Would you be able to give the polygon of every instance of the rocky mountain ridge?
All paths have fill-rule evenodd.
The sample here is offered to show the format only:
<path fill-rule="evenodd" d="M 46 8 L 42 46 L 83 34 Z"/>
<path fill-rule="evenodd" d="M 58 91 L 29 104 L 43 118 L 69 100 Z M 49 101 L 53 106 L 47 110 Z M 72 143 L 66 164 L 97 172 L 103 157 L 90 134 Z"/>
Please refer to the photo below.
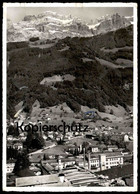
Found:
<path fill-rule="evenodd" d="M 104 33 L 128 26 L 131 24 L 131 17 L 123 17 L 118 14 L 115 14 L 111 16 L 107 16 L 97 19 L 96 20 L 89 23 L 87 23 L 78 18 L 75 18 L 70 15 L 67 16 L 58 14 L 56 12 L 46 11 L 46 12 L 36 15 L 38 16 L 33 15 L 29 15 L 25 16 L 23 20 L 17 23 L 12 23 L 8 18 L 7 25 L 7 41 L 10 42 L 14 42 L 27 41 L 31 38 L 34 37 L 38 37 L 41 39 L 56 39 L 54 38 L 62 39 L 66 37 L 89 37 L 102 33 Z"/>
<path fill-rule="evenodd" d="M 89 26 L 90 29 L 93 29 L 93 33 L 97 35 L 98 34 L 104 33 L 126 27 L 132 24 L 133 18 L 131 17 L 120 16 L 117 12 L 116 14 L 103 16 L 103 17 L 95 19 L 95 20 L 90 22 L 88 26 Z"/>

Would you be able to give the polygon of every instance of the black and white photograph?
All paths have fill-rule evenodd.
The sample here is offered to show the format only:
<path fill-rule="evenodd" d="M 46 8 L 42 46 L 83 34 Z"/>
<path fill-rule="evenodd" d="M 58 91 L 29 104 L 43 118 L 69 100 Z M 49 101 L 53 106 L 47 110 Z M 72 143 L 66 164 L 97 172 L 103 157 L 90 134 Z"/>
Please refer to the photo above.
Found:
<path fill-rule="evenodd" d="M 137 153 L 137 110 L 138 103 L 137 78 L 138 80 L 137 70 L 138 66 L 137 61 L 137 3 L 3 3 L 3 59 L 2 63 L 3 85 L 3 138 L 2 136 L 3 153 L 2 157 L 3 191 L 82 191 L 137 191 L 138 182 L 137 177 L 137 162 L 138 158 Z"/>

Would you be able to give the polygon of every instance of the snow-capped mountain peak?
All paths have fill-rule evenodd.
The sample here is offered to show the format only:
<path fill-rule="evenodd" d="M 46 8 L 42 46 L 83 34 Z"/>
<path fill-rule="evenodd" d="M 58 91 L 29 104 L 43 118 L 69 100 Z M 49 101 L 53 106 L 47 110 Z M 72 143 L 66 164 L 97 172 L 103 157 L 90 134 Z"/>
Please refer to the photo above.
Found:
<path fill-rule="evenodd" d="M 117 12 L 116 14 L 110 15 L 106 14 L 108 15 L 106 15 L 96 19 L 88 24 L 89 28 L 92 29 L 93 29 L 95 35 L 96 34 L 105 33 L 109 31 L 117 30 L 117 29 L 125 27 L 132 24 L 133 23 L 129 20 L 132 20 L 132 17 L 130 17 L 120 16 Z"/>
<path fill-rule="evenodd" d="M 56 13 L 57 12 L 46 11 L 36 16 L 34 15 L 29 15 L 25 16 L 23 20 L 17 23 L 13 24 L 14 32 L 8 27 L 8 41 L 27 41 L 32 37 L 38 37 L 41 39 L 45 39 L 64 38 L 68 36 L 72 37 L 75 36 L 92 36 L 93 34 L 91 29 L 80 20 L 78 18 L 74 18 L 69 15 L 67 16 Z"/>
<path fill-rule="evenodd" d="M 45 39 L 64 38 L 68 36 L 71 37 L 77 36 L 84 37 L 92 36 L 98 34 L 103 33 L 120 28 L 125 27 L 131 24 L 130 20 L 133 18 L 123 17 L 118 14 L 110 15 L 103 16 L 87 24 L 87 23 L 78 18 L 74 17 L 70 15 L 62 15 L 55 12 L 50 11 L 46 11 L 37 15 L 26 15 L 23 19 L 23 20 L 17 23 L 12 24 L 12 23 L 9 19 L 7 22 L 7 33 L 8 41 L 27 41 L 32 37 L 38 37 L 41 39 Z"/>

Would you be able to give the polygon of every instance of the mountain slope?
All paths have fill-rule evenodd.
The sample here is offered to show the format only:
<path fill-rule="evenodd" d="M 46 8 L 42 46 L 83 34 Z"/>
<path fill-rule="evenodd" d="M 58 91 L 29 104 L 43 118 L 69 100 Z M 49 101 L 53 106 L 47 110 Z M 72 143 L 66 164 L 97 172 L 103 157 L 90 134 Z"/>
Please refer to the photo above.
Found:
<path fill-rule="evenodd" d="M 8 113 L 11 118 L 15 113 L 14 106 L 19 102 L 24 101 L 24 106 L 26 107 L 26 111 L 31 109 L 32 105 L 36 99 L 40 102 L 41 107 L 49 107 L 66 102 L 68 106 L 73 107 L 73 110 L 79 112 L 81 105 L 97 109 L 100 111 L 104 111 L 104 106 L 109 105 L 114 105 L 119 104 L 126 108 L 128 105 L 133 105 L 133 66 L 127 66 L 127 64 L 119 64 L 115 61 L 120 58 L 125 61 L 125 59 L 129 60 L 133 63 L 133 26 L 129 26 L 126 28 L 120 29 L 113 32 L 109 32 L 105 34 L 92 37 L 76 37 L 72 38 L 68 37 L 54 42 L 51 46 L 45 48 L 40 48 L 40 43 L 34 47 L 30 47 L 30 42 L 8 43 L 8 56 L 10 63 L 8 70 L 8 75 L 7 79 L 8 85 Z M 40 84 L 45 77 L 49 80 L 49 84 Z M 51 43 L 45 43 L 45 47 Z"/>

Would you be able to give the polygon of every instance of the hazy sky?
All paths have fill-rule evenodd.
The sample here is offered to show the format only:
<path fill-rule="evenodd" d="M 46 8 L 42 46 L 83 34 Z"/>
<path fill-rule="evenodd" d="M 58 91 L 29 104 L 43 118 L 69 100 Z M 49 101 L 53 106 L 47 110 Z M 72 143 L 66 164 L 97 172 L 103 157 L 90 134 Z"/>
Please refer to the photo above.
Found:
<path fill-rule="evenodd" d="M 95 20 L 93 19 L 103 16 L 107 14 L 111 14 L 118 13 L 122 16 L 132 16 L 133 14 L 133 8 L 129 7 L 77 7 L 79 8 L 75 7 L 8 7 L 7 10 L 7 17 L 13 21 L 13 22 L 17 22 L 22 20 L 23 19 L 25 15 L 37 15 L 40 13 L 47 11 L 53 11 L 63 15 L 67 15 L 71 14 L 71 15 L 82 19 L 85 21 L 90 21 L 91 19 Z"/>

